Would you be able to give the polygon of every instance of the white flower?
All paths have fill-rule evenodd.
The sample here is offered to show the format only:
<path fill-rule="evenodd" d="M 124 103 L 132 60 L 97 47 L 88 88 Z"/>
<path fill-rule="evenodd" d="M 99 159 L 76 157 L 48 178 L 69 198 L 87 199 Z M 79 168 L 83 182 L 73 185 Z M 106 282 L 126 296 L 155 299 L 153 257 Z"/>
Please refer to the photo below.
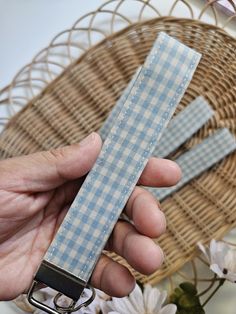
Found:
<path fill-rule="evenodd" d="M 136 284 L 135 288 L 128 297 L 120 298 L 112 298 L 112 301 L 103 302 L 102 307 L 102 313 L 105 314 L 175 314 L 177 309 L 176 305 L 172 304 L 169 304 L 162 307 L 165 300 L 167 296 L 167 291 L 160 292 L 157 288 L 153 288 L 149 285 L 145 285 L 143 294 L 140 287 Z"/>
<path fill-rule="evenodd" d="M 200 243 L 198 243 L 198 246 L 202 252 L 203 252 L 207 259 L 210 265 L 210 269 L 215 273 L 221 278 L 224 278 L 230 281 L 235 283 L 236 281 L 236 248 L 233 246 L 220 241 L 211 240 L 210 244 L 210 248 L 206 248 Z"/>
<path fill-rule="evenodd" d="M 72 313 L 76 314 L 96 314 L 100 312 L 101 308 L 101 303 L 105 300 L 106 300 L 108 296 L 106 294 L 99 290 L 95 289 L 96 293 L 95 300 L 94 298 L 93 302 L 86 307 L 84 307 L 79 310 L 75 312 Z M 43 303 L 52 308 L 54 308 L 54 305 L 53 300 L 57 292 L 49 288 L 46 288 L 41 290 L 42 295 L 43 293 L 43 298 L 42 303 Z M 61 306 L 66 307 L 70 305 L 71 301 L 70 299 L 65 296 L 61 296 L 59 300 Z M 83 303 L 85 301 L 90 297 L 91 293 L 90 289 L 85 289 L 83 294 L 79 301 L 79 303 Z M 44 314 L 45 312 L 41 310 L 37 309 L 34 313 L 35 314 Z"/>

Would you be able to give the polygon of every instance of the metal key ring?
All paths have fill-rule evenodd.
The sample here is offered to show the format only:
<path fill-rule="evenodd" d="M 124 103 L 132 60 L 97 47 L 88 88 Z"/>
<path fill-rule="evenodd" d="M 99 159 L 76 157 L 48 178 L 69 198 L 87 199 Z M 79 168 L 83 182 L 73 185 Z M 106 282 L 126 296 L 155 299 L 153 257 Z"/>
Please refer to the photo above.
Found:
<path fill-rule="evenodd" d="M 36 299 L 34 296 L 34 292 L 37 290 L 40 285 L 40 283 L 34 280 L 28 294 L 28 299 L 29 303 L 38 308 L 50 314 L 69 314 L 89 305 L 94 299 L 96 295 L 95 290 L 92 286 L 88 285 L 85 287 L 92 291 L 92 294 L 90 298 L 86 301 L 77 306 L 76 305 L 77 301 L 73 300 L 72 299 L 71 305 L 67 307 L 63 307 L 61 306 L 57 303 L 59 299 L 63 294 L 62 293 L 58 293 L 55 297 L 53 301 L 56 308 L 52 308 Z"/>
<path fill-rule="evenodd" d="M 82 303 L 77 306 L 76 305 L 77 302 L 72 300 L 71 305 L 70 305 L 67 307 L 60 306 L 58 303 L 58 301 L 63 294 L 62 293 L 58 293 L 54 298 L 53 300 L 55 307 L 59 312 L 63 314 L 70 313 L 77 311 L 83 307 L 85 307 L 89 305 L 94 299 L 96 295 L 95 290 L 92 286 L 88 285 L 85 287 L 89 289 L 92 291 L 92 295 L 91 296 L 88 300 Z"/>

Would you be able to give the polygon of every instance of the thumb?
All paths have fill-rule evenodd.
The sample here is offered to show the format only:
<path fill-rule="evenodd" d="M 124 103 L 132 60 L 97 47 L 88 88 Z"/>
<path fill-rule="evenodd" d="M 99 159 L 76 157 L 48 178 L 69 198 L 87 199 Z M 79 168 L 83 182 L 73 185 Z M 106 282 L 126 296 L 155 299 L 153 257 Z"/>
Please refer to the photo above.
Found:
<path fill-rule="evenodd" d="M 101 149 L 101 141 L 100 136 L 96 133 L 92 133 L 78 144 L 71 145 L 48 151 L 45 151 L 21 157 L 7 159 L 0 162 L 0 188 L 17 192 L 40 192 L 53 189 L 69 180 L 73 180 L 85 175 L 92 167 L 96 160 Z"/>

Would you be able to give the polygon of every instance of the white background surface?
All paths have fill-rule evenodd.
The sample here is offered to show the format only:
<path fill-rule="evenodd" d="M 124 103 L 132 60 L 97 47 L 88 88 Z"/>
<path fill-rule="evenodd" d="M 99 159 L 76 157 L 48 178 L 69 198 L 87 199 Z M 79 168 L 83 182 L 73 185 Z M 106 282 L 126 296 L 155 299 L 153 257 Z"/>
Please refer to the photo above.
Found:
<path fill-rule="evenodd" d="M 0 43 L 1 47 L 0 52 L 0 89 L 10 82 L 19 69 L 31 61 L 32 57 L 43 48 L 48 45 L 49 41 L 58 33 L 66 28 L 70 28 L 77 19 L 86 13 L 95 9 L 104 2 L 100 0 L 16 0 L 0 0 Z M 207 310 L 207 314 L 236 314 L 236 301 L 234 296 L 236 295 L 236 286 L 229 284 L 225 288 L 220 291 L 215 298 L 215 302 L 210 304 Z M 0 314 L 8 314 L 23 313 L 18 311 L 14 305 L 6 302 L 0 302 Z M 164 13 L 169 0 L 160 0 L 160 7 L 162 7 Z M 192 0 L 190 2 L 199 5 L 202 1 Z M 177 10 L 182 13 L 180 8 Z M 0 108 L 0 116 L 1 114 L 1 106 Z"/>

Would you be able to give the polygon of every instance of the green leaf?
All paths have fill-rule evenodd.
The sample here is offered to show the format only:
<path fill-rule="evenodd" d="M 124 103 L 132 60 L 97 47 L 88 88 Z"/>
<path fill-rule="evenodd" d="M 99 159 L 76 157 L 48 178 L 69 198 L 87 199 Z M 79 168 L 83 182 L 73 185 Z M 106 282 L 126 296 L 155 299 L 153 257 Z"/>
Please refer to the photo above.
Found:
<path fill-rule="evenodd" d="M 181 309 L 177 311 L 176 314 L 189 314 L 189 312 L 188 311 L 184 309 Z"/>
<path fill-rule="evenodd" d="M 169 299 L 169 303 L 171 303 L 178 304 L 178 300 L 179 298 L 180 297 L 176 296 L 174 293 L 170 295 Z"/>
<path fill-rule="evenodd" d="M 205 313 L 204 309 L 200 306 L 198 307 L 197 307 L 194 309 L 195 311 L 191 313 L 196 314 L 205 314 Z"/>
<path fill-rule="evenodd" d="M 176 289 L 175 287 L 174 294 L 178 297 L 179 297 L 183 295 L 184 293 L 184 291 L 178 287 Z"/>
<path fill-rule="evenodd" d="M 189 294 L 183 294 L 180 298 L 178 302 L 181 307 L 182 308 L 187 309 L 192 308 L 198 306 L 199 306 L 199 299 L 195 296 L 193 296 Z"/>
<path fill-rule="evenodd" d="M 192 295 L 197 295 L 197 290 L 195 286 L 196 285 L 194 285 L 190 282 L 184 282 L 179 285 L 181 288 L 183 290 L 188 293 Z"/>
<path fill-rule="evenodd" d="M 188 309 L 181 309 L 177 310 L 176 314 L 205 314 L 205 312 L 202 308 L 201 305 L 200 307 L 196 307 Z"/>

